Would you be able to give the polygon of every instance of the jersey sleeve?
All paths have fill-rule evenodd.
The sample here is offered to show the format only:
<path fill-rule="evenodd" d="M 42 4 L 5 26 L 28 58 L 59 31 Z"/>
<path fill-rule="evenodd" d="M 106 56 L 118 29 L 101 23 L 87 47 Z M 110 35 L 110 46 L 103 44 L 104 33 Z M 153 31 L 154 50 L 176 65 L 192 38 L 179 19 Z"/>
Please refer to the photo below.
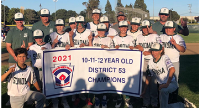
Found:
<path fill-rule="evenodd" d="M 86 26 L 86 29 L 90 29 L 90 23 L 88 22 Z"/>
<path fill-rule="evenodd" d="M 31 67 L 30 72 L 31 70 L 30 75 L 30 76 L 28 80 L 31 84 L 33 84 L 37 81 L 36 78 L 35 73 Z"/>
<path fill-rule="evenodd" d="M 27 59 L 31 58 L 31 49 L 29 48 L 28 52 L 27 50 L 28 56 L 27 54 Z"/>
<path fill-rule="evenodd" d="M 11 78 L 12 74 L 13 73 L 10 73 L 3 82 L 9 81 L 7 82 L 9 82 Z M 9 68 L 4 72 L 5 74 L 9 69 Z"/>
<path fill-rule="evenodd" d="M 13 40 L 12 35 L 12 31 L 10 30 L 7 35 L 6 38 L 5 42 L 6 40 L 6 43 L 12 43 Z"/>
<path fill-rule="evenodd" d="M 183 46 L 186 50 L 186 45 L 184 40 L 180 35 L 177 41 L 176 39 L 176 43 L 181 46 Z"/>
<path fill-rule="evenodd" d="M 165 55 L 164 54 L 165 60 L 165 64 L 167 68 L 168 71 L 171 67 L 175 67 L 174 66 L 171 61 L 169 57 Z"/>

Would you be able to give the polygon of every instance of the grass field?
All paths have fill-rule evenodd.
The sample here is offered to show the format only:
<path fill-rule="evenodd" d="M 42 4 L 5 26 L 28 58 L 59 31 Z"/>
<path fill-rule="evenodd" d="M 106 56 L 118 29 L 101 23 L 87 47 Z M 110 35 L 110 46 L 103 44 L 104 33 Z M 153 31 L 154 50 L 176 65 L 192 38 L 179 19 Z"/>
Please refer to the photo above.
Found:
<path fill-rule="evenodd" d="M 182 102 L 182 98 L 186 98 L 191 102 L 192 102 L 199 108 L 199 55 L 182 55 L 180 58 L 180 69 L 179 86 L 180 86 L 179 91 L 179 96 L 178 100 Z M 5 105 L 9 98 L 7 94 L 7 83 L 1 83 L 1 96 L 2 108 L 9 108 L 11 107 L 6 107 Z M 182 36 L 186 42 L 187 43 L 199 43 L 199 33 L 190 33 L 190 35 L 188 36 Z M 7 52 L 5 48 L 5 43 L 1 43 L 2 47 L 1 47 L 2 52 Z M 133 107 L 135 108 L 140 108 L 142 101 L 140 101 L 135 104 L 137 105 Z M 8 67 L 9 66 L 2 66 L 1 69 L 2 74 Z M 108 104 L 112 106 L 107 108 L 113 108 L 114 104 L 112 103 Z M 68 99 L 69 101 L 70 106 L 71 104 L 71 97 L 69 97 Z M 34 108 L 31 106 L 25 106 L 25 108 Z M 123 104 L 121 108 L 125 108 L 127 107 Z M 87 108 L 85 107 L 83 102 L 82 107 Z"/>

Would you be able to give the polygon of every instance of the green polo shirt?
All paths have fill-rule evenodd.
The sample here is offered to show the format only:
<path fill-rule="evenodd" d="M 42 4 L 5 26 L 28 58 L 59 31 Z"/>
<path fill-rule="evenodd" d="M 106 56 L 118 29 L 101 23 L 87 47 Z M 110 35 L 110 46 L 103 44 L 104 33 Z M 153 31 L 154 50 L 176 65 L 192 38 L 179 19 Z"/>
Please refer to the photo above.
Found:
<path fill-rule="evenodd" d="M 24 40 L 26 48 L 28 47 L 28 43 L 33 42 L 33 35 L 32 31 L 25 27 L 24 26 L 23 30 L 20 30 L 16 27 L 15 27 L 9 31 L 6 38 L 6 43 L 11 43 L 12 46 L 11 47 L 13 50 L 17 48 L 21 48 L 21 46 L 23 43 Z M 16 63 L 16 62 L 13 57 L 9 54 L 9 61 L 7 62 L 12 63 Z M 29 59 L 25 62 L 30 61 L 30 59 Z"/>
<path fill-rule="evenodd" d="M 167 34 L 165 32 L 164 25 L 161 24 L 159 20 L 158 22 L 157 22 L 152 25 L 152 29 L 157 32 L 158 35 L 165 34 Z M 181 31 L 182 29 L 183 28 L 174 22 L 174 27 L 176 28 L 175 33 L 179 33 L 180 29 Z"/>
<path fill-rule="evenodd" d="M 55 23 L 56 22 L 50 21 L 50 22 L 48 26 L 46 26 L 41 22 L 43 21 L 39 21 L 35 23 L 34 23 L 32 27 L 32 29 L 33 33 L 36 29 L 38 29 L 42 30 L 44 34 L 44 38 L 43 41 L 47 43 L 49 43 L 51 41 L 50 36 L 50 35 L 52 32 L 56 32 Z"/>

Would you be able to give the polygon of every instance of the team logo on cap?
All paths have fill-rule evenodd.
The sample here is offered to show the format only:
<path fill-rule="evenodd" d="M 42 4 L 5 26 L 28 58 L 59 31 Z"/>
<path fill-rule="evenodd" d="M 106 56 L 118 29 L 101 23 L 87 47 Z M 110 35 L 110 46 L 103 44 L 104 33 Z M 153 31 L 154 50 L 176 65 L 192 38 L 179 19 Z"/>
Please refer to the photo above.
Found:
<path fill-rule="evenodd" d="M 166 24 L 169 25 L 171 23 L 169 22 Z"/>
<path fill-rule="evenodd" d="M 144 25 L 146 25 L 146 21 L 144 21 Z"/>
<path fill-rule="evenodd" d="M 43 13 L 46 13 L 46 10 L 44 10 Z"/>
<path fill-rule="evenodd" d="M 157 47 L 156 46 L 156 44 L 153 44 L 153 48 Z"/>
<path fill-rule="evenodd" d="M 137 21 L 137 18 L 134 20 Z"/>
<path fill-rule="evenodd" d="M 37 30 L 36 35 L 39 35 L 39 31 L 38 32 Z"/>
<path fill-rule="evenodd" d="M 71 18 L 72 22 L 74 19 L 75 18 Z"/>
<path fill-rule="evenodd" d="M 58 20 L 58 23 L 61 23 L 61 20 Z"/>
<path fill-rule="evenodd" d="M 122 24 L 126 23 L 124 22 L 123 20 Z"/>
<path fill-rule="evenodd" d="M 70 87 L 72 83 L 72 79 L 73 75 L 74 66 L 71 66 L 70 63 L 68 67 L 68 64 L 64 64 L 62 65 L 56 65 L 53 67 L 51 67 L 51 68 L 53 79 L 54 84 L 55 88 L 66 87 Z"/>
<path fill-rule="evenodd" d="M 20 17 L 20 13 L 19 12 L 17 16 Z"/>
<path fill-rule="evenodd" d="M 166 10 L 165 8 L 163 12 L 166 12 Z"/>

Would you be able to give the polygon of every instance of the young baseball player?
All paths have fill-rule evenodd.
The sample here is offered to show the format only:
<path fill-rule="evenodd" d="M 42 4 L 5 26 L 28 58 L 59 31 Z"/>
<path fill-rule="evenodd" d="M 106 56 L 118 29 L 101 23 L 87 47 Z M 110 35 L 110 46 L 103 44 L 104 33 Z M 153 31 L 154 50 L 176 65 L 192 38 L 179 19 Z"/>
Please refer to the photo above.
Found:
<path fill-rule="evenodd" d="M 151 29 L 151 24 L 148 20 L 144 20 L 142 23 L 142 34 L 137 36 L 136 47 L 134 48 L 140 49 L 138 50 L 143 51 L 144 59 L 143 76 L 143 85 L 146 83 L 144 83 L 146 79 L 146 73 L 148 61 L 152 58 L 151 52 L 148 50 L 152 47 L 150 46 L 157 41 L 158 35 L 156 34 L 150 34 L 149 31 L 150 27 Z M 158 103 L 158 102 L 157 98 L 158 100 L 157 88 L 157 84 L 156 84 L 157 82 L 155 78 L 156 77 L 152 77 L 152 80 L 148 88 L 147 89 L 147 90 L 143 99 L 143 106 L 147 107 L 148 106 L 151 104 L 153 107 L 157 107 Z"/>
<path fill-rule="evenodd" d="M 148 87 L 151 77 L 154 76 L 157 78 L 157 81 L 159 85 L 159 94 L 160 104 L 160 108 L 184 108 L 184 107 L 183 103 L 179 102 L 181 103 L 168 104 L 169 93 L 171 93 L 176 90 L 178 86 L 177 87 L 177 82 L 175 81 L 175 77 L 173 76 L 175 72 L 175 70 L 174 66 L 171 61 L 167 55 L 164 55 L 164 51 L 161 44 L 157 43 L 153 43 L 150 49 L 151 52 L 153 57 L 154 58 L 150 59 L 147 67 L 147 77 L 145 83 L 144 89 L 141 95 L 142 98 L 146 92 L 147 87 Z"/>
<path fill-rule="evenodd" d="M 96 36 L 97 30 L 97 26 L 99 23 L 99 22 L 101 15 L 101 11 L 98 9 L 94 9 L 92 12 L 92 16 L 93 22 L 88 22 L 86 26 L 86 28 L 91 30 L 92 34 L 92 36 Z"/>
<path fill-rule="evenodd" d="M 136 42 L 137 40 L 136 39 L 138 35 L 142 34 L 142 32 L 140 29 L 139 31 L 140 23 L 141 18 L 134 17 L 136 18 L 132 18 L 131 25 L 131 29 L 127 31 L 127 35 L 128 35 L 132 36 L 133 40 L 134 48 L 136 46 Z"/>
<path fill-rule="evenodd" d="M 40 94 L 41 90 L 36 79 L 35 74 L 32 68 L 31 67 L 26 65 L 25 62 L 27 58 L 27 50 L 24 48 L 18 48 L 14 50 L 15 55 L 17 60 L 17 64 L 15 64 L 12 66 L 10 66 L 8 71 L 1 76 L 1 81 L 5 81 L 4 80 L 8 81 L 8 94 L 10 97 L 11 108 L 23 108 L 25 102 L 31 100 L 37 101 L 36 102 L 36 108 L 43 108 L 43 106 L 45 101 L 45 97 L 41 92 Z M 37 90 L 37 91 L 31 91 L 30 88 L 30 84 L 33 84 Z M 37 92 L 38 90 L 39 92 Z"/>
<path fill-rule="evenodd" d="M 78 48 L 79 47 L 89 46 L 87 45 L 92 46 L 92 41 L 91 43 L 92 39 L 92 33 L 88 28 L 87 30 L 84 26 L 85 21 L 83 16 L 79 16 L 77 17 L 76 18 L 77 28 L 74 34 L 73 33 L 74 41 L 74 47 Z"/>
<path fill-rule="evenodd" d="M 73 46 L 73 41 L 72 37 L 73 33 L 72 35 L 71 33 L 69 37 L 69 33 L 64 31 L 63 29 L 64 29 L 65 24 L 63 20 L 62 19 L 58 19 L 57 21 L 56 19 L 55 27 L 56 25 L 57 32 L 54 32 L 50 34 L 50 37 L 52 41 L 52 48 L 59 47 L 63 47 L 67 50 L 71 47 L 69 46 Z"/>
<path fill-rule="evenodd" d="M 133 40 L 132 36 L 127 35 L 128 26 L 128 22 L 126 21 L 120 21 L 119 23 L 119 27 L 120 33 L 116 36 L 113 38 L 113 41 L 115 48 L 119 49 L 117 48 L 128 48 L 132 49 L 134 48 L 133 45 Z M 118 95 L 117 97 L 117 101 L 115 107 L 118 108 L 121 106 L 122 100 L 122 95 Z M 127 101 L 126 103 L 129 108 L 129 104 Z"/>
<path fill-rule="evenodd" d="M 69 24 L 70 28 L 66 29 L 65 32 L 69 32 L 70 35 L 70 31 L 71 31 L 75 32 L 76 30 L 76 24 L 75 17 L 70 17 L 69 20 Z"/>
<path fill-rule="evenodd" d="M 117 34 L 118 36 L 118 32 L 114 29 L 109 27 L 111 26 L 110 25 L 109 20 L 107 16 L 102 16 L 100 19 L 100 23 L 104 23 L 105 24 L 107 29 L 105 33 L 105 35 L 112 38 L 113 39 Z M 96 33 L 96 35 L 97 35 L 97 34 Z"/>
<path fill-rule="evenodd" d="M 167 54 L 168 56 L 171 60 L 171 61 L 175 68 L 175 72 L 174 75 L 176 79 L 177 84 L 178 83 L 180 68 L 179 57 L 180 59 L 180 52 L 185 52 L 186 48 L 186 45 L 184 39 L 179 35 L 175 33 L 175 25 L 173 21 L 167 21 L 164 26 L 166 34 L 164 34 L 160 35 L 161 44 L 163 45 L 165 52 L 166 56 Z M 172 94 L 174 94 L 173 96 L 173 100 L 170 101 L 177 101 L 178 89 Z"/>

